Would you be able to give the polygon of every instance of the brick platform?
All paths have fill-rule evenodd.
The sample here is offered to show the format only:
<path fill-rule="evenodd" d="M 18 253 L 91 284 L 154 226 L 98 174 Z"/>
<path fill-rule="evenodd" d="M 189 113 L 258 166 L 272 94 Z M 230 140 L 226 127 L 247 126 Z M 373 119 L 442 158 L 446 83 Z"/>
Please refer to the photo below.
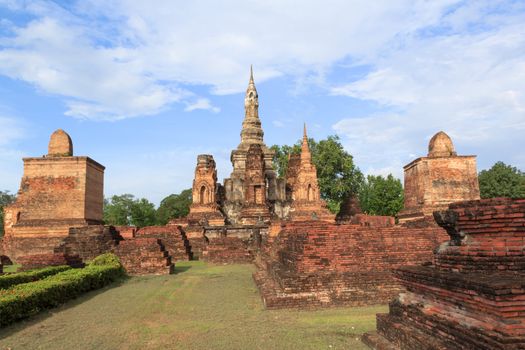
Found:
<path fill-rule="evenodd" d="M 121 241 L 115 250 L 115 252 L 118 256 L 127 273 L 133 275 L 156 274 L 154 275 L 169 274 L 173 272 L 174 266 L 171 261 L 171 258 L 165 248 L 162 244 L 160 239 L 154 238 L 135 238 L 133 239 Z"/>
<path fill-rule="evenodd" d="M 253 277 L 260 289 L 263 301 L 267 308 L 315 307 L 341 305 L 365 305 L 385 303 L 401 290 L 391 273 L 392 268 L 429 261 L 432 257 L 432 250 L 447 238 L 444 230 L 438 227 L 409 229 L 401 227 L 375 228 L 353 225 L 338 225 L 315 221 L 284 224 L 280 232 L 268 249 L 261 252 L 256 260 L 257 270 Z"/>
<path fill-rule="evenodd" d="M 78 255 L 68 255 L 61 253 L 52 253 L 48 254 L 43 254 L 27 255 L 20 257 L 17 261 L 21 266 L 19 270 L 21 271 L 50 266 L 54 266 L 69 265 L 75 267 L 83 267 L 84 265 L 81 259 Z"/>
<path fill-rule="evenodd" d="M 362 340 L 373 348 L 382 349 L 525 349 L 525 200 L 491 199 L 456 203 L 449 206 L 449 210 L 435 213 L 436 221 L 447 230 L 451 240 L 442 245 L 435 255 L 434 265 L 404 267 L 395 271 L 396 277 L 407 290 L 390 303 L 390 313 L 377 315 L 377 333 L 366 334 Z"/>
<path fill-rule="evenodd" d="M 214 263 L 249 263 L 253 262 L 256 253 L 267 239 L 268 231 L 268 226 L 239 226 L 209 227 L 205 229 L 204 233 L 206 240 L 206 244 L 203 248 L 202 253 L 202 259 Z"/>
<path fill-rule="evenodd" d="M 142 238 L 155 238 L 160 239 L 162 244 L 168 252 L 173 261 L 186 260 L 184 261 L 191 260 L 193 256 L 190 243 L 186 237 L 185 233 L 181 229 L 180 227 L 171 225 L 165 226 L 150 226 L 141 228 L 135 233 L 135 237 Z"/>
<path fill-rule="evenodd" d="M 123 239 L 113 227 L 100 225 L 91 225 L 89 226 L 69 228 L 69 234 L 64 240 L 61 245 L 54 249 L 55 253 L 62 253 L 68 256 L 78 256 L 82 261 L 87 262 L 102 254 L 106 253 L 114 249 L 118 242 Z"/>

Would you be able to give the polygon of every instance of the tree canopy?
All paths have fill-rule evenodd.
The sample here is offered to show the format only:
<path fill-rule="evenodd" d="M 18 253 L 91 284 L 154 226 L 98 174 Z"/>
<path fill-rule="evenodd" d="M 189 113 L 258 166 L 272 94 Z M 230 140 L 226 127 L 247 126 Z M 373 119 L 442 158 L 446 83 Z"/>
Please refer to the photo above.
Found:
<path fill-rule="evenodd" d="M 329 208 L 333 213 L 338 212 L 341 202 L 351 193 L 357 193 L 363 181 L 363 176 L 360 170 L 354 163 L 353 158 L 343 147 L 338 136 L 332 135 L 318 142 L 310 138 L 308 141 L 312 157 L 312 161 L 316 166 L 321 196 L 327 203 Z M 281 178 L 285 176 L 288 163 L 288 154 L 299 154 L 301 150 L 301 139 L 292 146 L 286 145 L 280 146 L 275 144 L 270 148 L 275 151 L 274 163 L 278 174 Z"/>
<path fill-rule="evenodd" d="M 162 200 L 158 209 L 157 210 L 157 222 L 159 225 L 163 225 L 167 224 L 170 219 L 184 217 L 189 214 L 189 208 L 192 202 L 192 189 L 187 189 L 178 194 L 172 194 L 168 196 Z"/>
<path fill-rule="evenodd" d="M 3 236 L 4 232 L 4 212 L 3 208 L 8 205 L 12 203 L 16 199 L 15 195 L 9 193 L 9 191 L 0 191 L 0 237 Z"/>
<path fill-rule="evenodd" d="M 499 161 L 494 164 L 490 169 L 481 171 L 478 177 L 479 181 L 480 193 L 481 198 L 507 197 L 516 198 L 525 198 L 525 174 L 517 168 Z"/>
<path fill-rule="evenodd" d="M 386 178 L 380 175 L 368 175 L 362 185 L 359 192 L 359 196 L 361 208 L 365 213 L 372 215 L 381 215 L 396 216 L 403 207 L 404 203 L 404 191 L 400 180 L 389 174 Z"/>
<path fill-rule="evenodd" d="M 156 221 L 156 212 L 154 204 L 150 202 L 145 198 L 137 199 L 131 194 L 125 194 L 121 195 L 115 195 L 104 201 L 104 220 L 106 224 L 113 225 L 132 225 L 140 227 L 155 225 Z"/>

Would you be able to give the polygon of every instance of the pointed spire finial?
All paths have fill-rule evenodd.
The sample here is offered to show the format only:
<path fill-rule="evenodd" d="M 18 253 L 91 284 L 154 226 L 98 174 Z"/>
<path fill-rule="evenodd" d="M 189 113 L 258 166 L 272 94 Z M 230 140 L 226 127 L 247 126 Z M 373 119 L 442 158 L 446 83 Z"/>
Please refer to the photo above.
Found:
<path fill-rule="evenodd" d="M 253 66 L 251 63 L 250 68 L 250 83 L 253 83 L 254 82 L 253 75 Z"/>
<path fill-rule="evenodd" d="M 304 139 L 307 139 L 307 132 L 306 123 L 304 123 L 304 127 L 303 136 Z"/>
<path fill-rule="evenodd" d="M 307 132 L 306 123 L 304 123 L 303 135 L 303 139 L 301 147 L 301 159 L 303 159 L 307 162 L 309 162 L 311 158 L 310 150 L 309 149 Z"/>

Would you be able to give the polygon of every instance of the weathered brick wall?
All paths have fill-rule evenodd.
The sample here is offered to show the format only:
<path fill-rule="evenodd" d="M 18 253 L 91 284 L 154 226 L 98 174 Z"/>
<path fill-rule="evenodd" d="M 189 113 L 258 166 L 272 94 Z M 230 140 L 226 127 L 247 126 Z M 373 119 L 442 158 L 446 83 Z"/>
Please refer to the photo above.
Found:
<path fill-rule="evenodd" d="M 159 239 L 174 261 L 181 260 L 192 260 L 192 252 L 190 243 L 186 237 L 185 233 L 177 226 L 169 225 L 167 226 L 150 226 L 141 228 L 135 233 L 135 237 L 142 238 L 155 238 Z"/>
<path fill-rule="evenodd" d="M 525 256 L 523 249 L 525 242 L 524 228 L 525 224 L 524 200 L 517 200 L 510 202 L 505 199 L 498 198 L 476 202 L 461 202 L 450 205 L 451 212 L 455 218 L 437 217 L 440 221 L 453 219 L 453 225 L 449 229 L 457 233 L 457 244 L 444 246 L 435 257 L 435 264 L 437 268 L 455 271 L 485 271 L 489 270 L 496 271 L 525 271 Z M 464 235 L 468 235 L 468 239 L 461 238 Z"/>
<path fill-rule="evenodd" d="M 1 243 L 5 254 L 15 261 L 20 257 L 28 255 L 51 254 L 69 234 L 69 228 L 102 224 L 103 190 L 103 177 L 104 167 L 88 157 L 58 156 L 49 156 L 38 158 L 24 158 L 24 173 L 16 201 L 11 205 L 5 208 L 5 234 Z M 69 145 L 65 144 L 61 149 L 68 153 Z M 64 137 L 67 142 L 69 137 L 65 133 Z"/>
<path fill-rule="evenodd" d="M 90 226 L 76 227 L 69 228 L 69 234 L 58 247 L 54 248 L 54 253 L 62 253 L 68 256 L 77 256 L 84 262 L 89 261 L 100 255 L 113 250 L 119 241 L 123 239 L 115 229 L 113 226 L 93 225 L 88 225 Z"/>
<path fill-rule="evenodd" d="M 133 275 L 156 274 L 169 274 L 173 272 L 174 266 L 168 253 L 165 249 L 160 239 L 154 238 L 148 238 L 138 237 L 132 239 L 121 241 L 114 251 L 119 258 L 127 273 Z"/>
<path fill-rule="evenodd" d="M 261 254 L 257 261 L 258 271 L 254 276 L 258 284 L 267 307 L 289 307 L 375 304 L 385 302 L 400 291 L 400 287 L 391 274 L 391 269 L 408 264 L 418 264 L 431 260 L 433 249 L 446 239 L 445 230 L 436 227 L 409 229 L 398 227 L 374 228 L 355 225 L 338 225 L 314 221 L 285 224 L 273 243 L 267 254 Z"/>
<path fill-rule="evenodd" d="M 391 349 L 395 348 L 410 349 L 525 349 L 525 267 L 523 258 L 525 254 L 525 199 L 515 200 L 499 198 L 450 204 L 450 210 L 434 214 L 437 222 L 446 229 L 451 241 L 441 245 L 435 256 L 435 266 L 409 266 L 396 269 L 395 276 L 407 290 L 390 303 L 390 313 L 377 315 L 377 333 L 368 333 L 362 339 L 374 349 Z"/>
<path fill-rule="evenodd" d="M 68 255 L 61 253 L 45 253 L 47 254 L 42 254 L 26 255 L 21 257 L 16 261 L 21 265 L 20 269 L 21 271 L 50 266 L 69 265 L 75 267 L 80 267 L 85 266 L 80 257 L 73 255 Z"/>
<path fill-rule="evenodd" d="M 24 158 L 24 173 L 15 206 L 19 209 L 18 222 L 53 219 L 58 220 L 76 219 L 102 221 L 103 191 L 103 175 L 104 167 L 87 157 L 59 157 L 55 158 Z"/>
<path fill-rule="evenodd" d="M 457 156 L 451 138 L 445 133 L 441 131 L 433 136 L 429 143 L 428 157 L 421 157 L 404 166 L 404 207 L 398 216 L 400 223 L 426 216 L 432 216 L 433 211 L 446 209 L 449 204 L 459 201 L 476 200 L 480 198 L 476 164 L 476 156 Z"/>
<path fill-rule="evenodd" d="M 202 250 L 202 259 L 214 263 L 248 263 L 253 262 L 255 253 L 265 244 L 268 234 L 268 226 L 250 226 L 246 227 L 240 226 L 231 226 L 220 228 L 206 228 L 204 234 L 206 240 L 206 244 Z"/>

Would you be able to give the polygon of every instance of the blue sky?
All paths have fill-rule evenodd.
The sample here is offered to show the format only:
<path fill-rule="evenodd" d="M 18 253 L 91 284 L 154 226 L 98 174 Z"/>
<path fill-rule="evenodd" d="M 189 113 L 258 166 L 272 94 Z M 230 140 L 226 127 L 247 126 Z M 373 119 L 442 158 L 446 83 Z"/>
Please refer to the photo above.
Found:
<path fill-rule="evenodd" d="M 105 195 L 131 193 L 158 203 L 163 197 L 191 186 L 196 158 L 201 152 L 215 155 L 221 182 L 231 171 L 229 152 L 237 146 L 243 115 L 243 99 L 252 63 L 259 95 L 260 113 L 267 144 L 291 144 L 301 137 L 303 121 L 308 124 L 310 136 L 319 139 L 336 133 L 364 173 L 402 175 L 402 166 L 427 152 L 428 139 L 440 129 L 451 135 L 459 154 L 477 154 L 479 171 L 500 160 L 525 170 L 525 1 L 516 1 L 166 1 L 0 1 L 0 189 L 17 191 L 22 171 L 22 157 L 45 155 L 50 132 L 61 127 L 73 137 L 75 155 L 88 155 L 106 166 Z"/>

